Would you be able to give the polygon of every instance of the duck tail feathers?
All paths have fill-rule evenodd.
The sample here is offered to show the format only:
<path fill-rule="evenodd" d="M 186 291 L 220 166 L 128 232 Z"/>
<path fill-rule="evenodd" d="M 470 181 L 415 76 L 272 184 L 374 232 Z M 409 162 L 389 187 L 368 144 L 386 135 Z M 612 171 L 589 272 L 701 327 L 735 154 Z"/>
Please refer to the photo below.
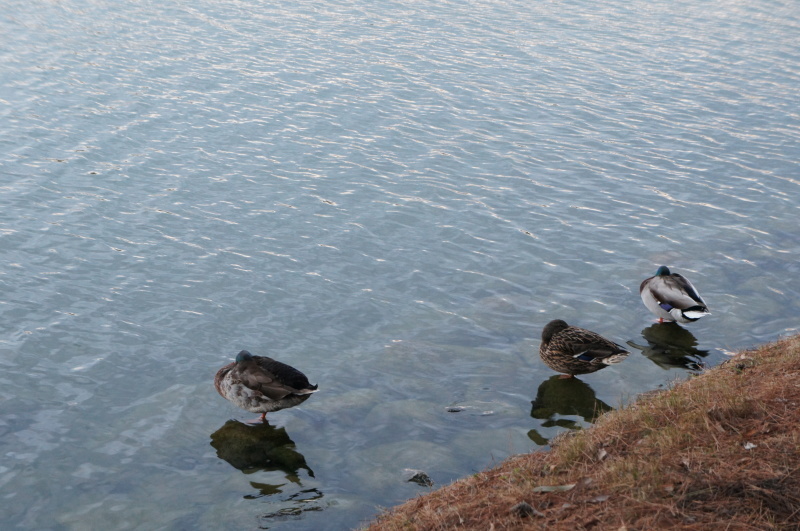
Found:
<path fill-rule="evenodd" d="M 711 314 L 706 310 L 687 310 L 683 312 L 683 316 L 688 319 L 693 320 L 698 320 L 700 318 Z"/>

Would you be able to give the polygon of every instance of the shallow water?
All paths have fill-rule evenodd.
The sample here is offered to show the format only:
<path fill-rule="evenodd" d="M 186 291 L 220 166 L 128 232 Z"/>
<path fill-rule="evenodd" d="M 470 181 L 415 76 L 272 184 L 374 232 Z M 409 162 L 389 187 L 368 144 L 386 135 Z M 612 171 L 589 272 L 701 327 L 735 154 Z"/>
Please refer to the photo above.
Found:
<path fill-rule="evenodd" d="M 30 529 L 343 529 L 356 527 L 384 508 L 426 491 L 407 480 L 405 469 L 424 470 L 438 486 L 483 469 L 514 453 L 544 448 L 556 433 L 588 425 L 596 413 L 725 359 L 727 354 L 798 330 L 798 211 L 800 207 L 800 56 L 796 44 L 800 13 L 793 2 L 605 2 L 601 7 L 577 3 L 477 2 L 196 2 L 192 3 L 10 2 L 0 19 L 0 205 L 2 335 L 0 339 L 0 527 Z M 304 371 L 321 390 L 298 408 L 271 414 L 268 427 L 241 424 L 254 417 L 217 396 L 212 375 L 242 348 L 290 363 Z M 632 348 L 627 361 L 571 383 L 555 380 L 537 356 L 540 328 L 553 317 L 592 329 Z M 690 277 L 710 306 L 713 315 L 686 327 L 656 326 L 639 299 L 637 285 L 663 263 Z"/>

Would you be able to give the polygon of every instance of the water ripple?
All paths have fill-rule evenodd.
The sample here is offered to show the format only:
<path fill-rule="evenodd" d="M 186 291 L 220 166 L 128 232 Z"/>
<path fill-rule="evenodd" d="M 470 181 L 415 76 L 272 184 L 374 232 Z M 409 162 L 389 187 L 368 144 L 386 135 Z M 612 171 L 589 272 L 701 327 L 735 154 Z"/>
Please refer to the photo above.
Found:
<path fill-rule="evenodd" d="M 723 357 L 717 350 L 748 346 L 797 330 L 796 235 L 800 133 L 800 56 L 795 45 L 800 19 L 792 2 L 638 3 L 421 2 L 198 2 L 185 4 L 34 3 L 12 0 L 4 4 L 0 113 L 6 126 L 0 132 L 0 238 L 4 251 L 0 276 L 5 333 L 0 338 L 0 438 L 10 459 L 0 467 L 0 495 L 27 499 L 1 518 L 6 527 L 37 528 L 117 524 L 150 526 L 217 527 L 234 508 L 242 524 L 352 527 L 381 507 L 416 495 L 416 487 L 399 482 L 392 466 L 419 468 L 417 454 L 440 483 L 485 467 L 504 453 L 532 450 L 530 402 L 547 373 L 534 355 L 541 324 L 557 316 L 635 343 L 648 322 L 638 297 L 638 282 L 661 262 L 690 273 L 711 305 L 714 317 L 692 328 L 711 365 Z M 322 385 L 319 397 L 277 417 L 319 478 L 303 480 L 321 496 L 315 510 L 287 523 L 273 516 L 294 507 L 283 499 L 243 500 L 254 488 L 240 471 L 220 470 L 207 439 L 235 411 L 214 394 L 210 377 L 241 348 L 289 359 Z M 600 401 L 618 404 L 620 388 L 633 395 L 675 377 L 640 355 L 588 382 Z M 471 404 L 492 415 L 447 414 L 452 404 Z M 152 510 L 153 488 L 174 504 L 174 511 Z"/>

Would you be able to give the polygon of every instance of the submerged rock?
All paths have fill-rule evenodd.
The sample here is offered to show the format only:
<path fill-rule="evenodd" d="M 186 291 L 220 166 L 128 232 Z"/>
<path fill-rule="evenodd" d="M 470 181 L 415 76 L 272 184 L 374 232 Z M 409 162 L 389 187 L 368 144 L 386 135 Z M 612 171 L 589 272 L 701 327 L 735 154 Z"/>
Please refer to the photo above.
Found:
<path fill-rule="evenodd" d="M 432 487 L 434 483 L 428 474 L 423 471 L 419 470 L 411 469 L 404 469 L 404 475 L 407 482 L 413 482 L 426 487 Z"/>

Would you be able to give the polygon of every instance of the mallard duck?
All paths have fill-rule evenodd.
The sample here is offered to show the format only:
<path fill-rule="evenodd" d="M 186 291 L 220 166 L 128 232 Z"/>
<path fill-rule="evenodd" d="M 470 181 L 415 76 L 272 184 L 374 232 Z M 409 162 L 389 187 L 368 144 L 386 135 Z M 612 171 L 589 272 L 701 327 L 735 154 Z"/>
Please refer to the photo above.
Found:
<path fill-rule="evenodd" d="M 662 265 L 658 269 L 655 275 L 644 280 L 640 286 L 640 295 L 645 305 L 661 322 L 665 320 L 683 323 L 693 322 L 710 313 L 708 307 L 689 280 L 677 273 L 671 273 L 667 267 Z"/>
<path fill-rule="evenodd" d="M 565 321 L 558 319 L 550 322 L 544 327 L 539 352 L 544 363 L 557 372 L 564 373 L 564 379 L 576 375 L 594 372 L 612 364 L 620 362 L 628 356 L 629 352 L 616 343 L 608 340 L 594 332 L 577 327 L 568 325 Z"/>
<path fill-rule="evenodd" d="M 318 389 L 318 385 L 311 385 L 305 375 L 297 369 L 268 357 L 255 356 L 243 349 L 236 357 L 235 361 L 221 368 L 215 375 L 215 387 L 221 396 L 241 408 L 254 413 L 262 413 L 260 420 L 264 421 L 267 413 L 295 406 L 305 401 Z"/>

